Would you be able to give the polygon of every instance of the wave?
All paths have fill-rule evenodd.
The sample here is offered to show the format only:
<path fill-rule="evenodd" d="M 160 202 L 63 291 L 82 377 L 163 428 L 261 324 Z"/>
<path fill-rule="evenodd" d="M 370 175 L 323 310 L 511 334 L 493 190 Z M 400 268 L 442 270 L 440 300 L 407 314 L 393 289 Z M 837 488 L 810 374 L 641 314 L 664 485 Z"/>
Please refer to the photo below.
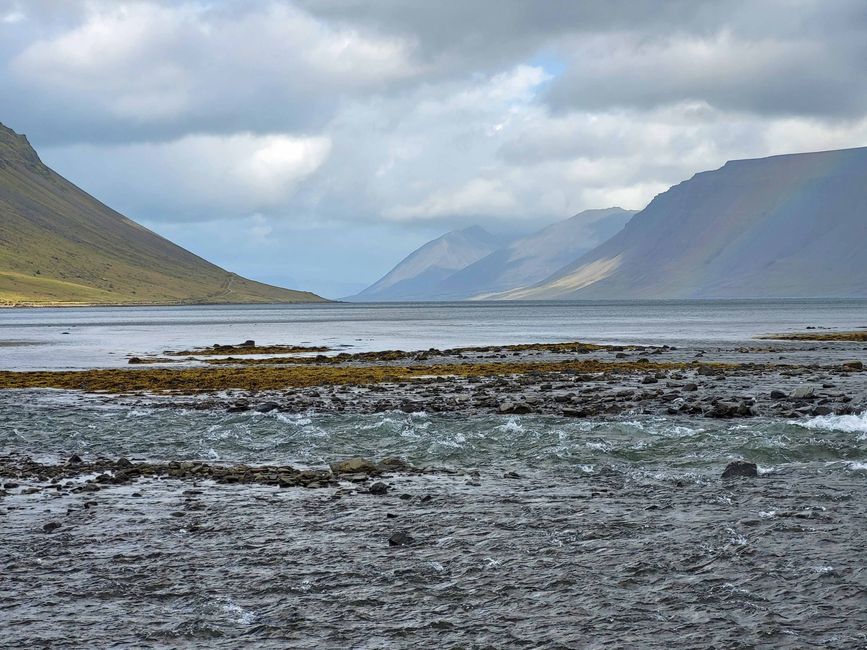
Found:
<path fill-rule="evenodd" d="M 847 415 L 838 415 L 818 416 L 810 419 L 803 423 L 793 422 L 807 428 L 817 430 L 824 430 L 837 431 L 849 433 L 862 433 L 867 434 L 867 412 L 859 414 Z"/>

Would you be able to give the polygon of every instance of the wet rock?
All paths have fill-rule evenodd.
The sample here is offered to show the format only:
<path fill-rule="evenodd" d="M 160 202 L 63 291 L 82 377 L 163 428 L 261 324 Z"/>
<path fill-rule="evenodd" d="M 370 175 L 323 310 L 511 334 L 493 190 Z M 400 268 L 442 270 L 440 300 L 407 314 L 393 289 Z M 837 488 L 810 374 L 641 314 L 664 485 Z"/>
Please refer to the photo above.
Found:
<path fill-rule="evenodd" d="M 698 388 L 697 384 L 693 383 L 686 383 L 683 387 L 683 391 L 686 392 L 695 392 L 699 389 Z"/>
<path fill-rule="evenodd" d="M 42 526 L 42 530 L 46 533 L 50 533 L 60 528 L 61 528 L 61 524 L 57 522 L 48 522 Z"/>
<path fill-rule="evenodd" d="M 67 465 L 79 465 L 83 462 L 81 458 L 76 454 L 74 454 L 68 458 L 66 462 Z"/>
<path fill-rule="evenodd" d="M 237 346 L 237 347 L 246 348 L 255 347 L 256 345 L 255 341 L 253 340 L 247 340 L 242 343 Z"/>
<path fill-rule="evenodd" d="M 641 382 L 643 384 L 653 384 L 658 383 L 658 379 L 655 376 L 649 375 L 643 378 Z"/>
<path fill-rule="evenodd" d="M 404 531 L 398 531 L 389 536 L 388 542 L 390 546 L 407 546 L 415 544 L 415 539 L 406 532 Z"/>
<path fill-rule="evenodd" d="M 842 368 L 845 370 L 855 371 L 859 371 L 863 370 L 864 366 L 862 361 L 857 360 L 853 360 L 851 361 L 847 361 L 842 364 Z"/>
<path fill-rule="evenodd" d="M 342 474 L 379 474 L 380 470 L 378 466 L 369 460 L 361 457 L 355 457 L 349 459 L 330 463 L 330 467 L 333 474 L 337 475 Z"/>
<path fill-rule="evenodd" d="M 115 466 L 119 468 L 129 468 L 133 466 L 133 463 L 128 459 L 124 457 L 118 459 Z"/>
<path fill-rule="evenodd" d="M 275 402 L 266 402 L 256 406 L 254 411 L 261 413 L 268 413 L 279 409 L 279 405 Z"/>
<path fill-rule="evenodd" d="M 372 484 L 369 488 L 369 493 L 373 495 L 386 495 L 389 489 L 385 483 L 379 481 Z"/>
<path fill-rule="evenodd" d="M 787 397 L 786 393 L 780 390 L 775 389 L 770 392 L 770 398 L 773 399 L 784 399 Z"/>
<path fill-rule="evenodd" d="M 825 416 L 830 415 L 834 412 L 832 408 L 828 406 L 824 405 L 818 405 L 812 409 L 812 415 L 817 416 Z"/>
<path fill-rule="evenodd" d="M 758 476 L 757 464 L 740 460 L 729 463 L 722 474 L 723 479 L 743 477 L 749 477 L 753 478 Z"/>
<path fill-rule="evenodd" d="M 406 460 L 398 457 L 391 457 L 380 460 L 379 467 L 384 470 L 401 471 L 408 471 L 414 469 Z"/>
<path fill-rule="evenodd" d="M 809 386 L 799 386 L 793 390 L 791 394 L 791 398 L 796 399 L 808 399 L 813 398 L 815 391 L 813 387 Z"/>
<path fill-rule="evenodd" d="M 499 413 L 508 414 L 525 414 L 529 413 L 533 410 L 528 404 L 521 402 L 503 401 L 498 408 Z"/>
<path fill-rule="evenodd" d="M 132 357 L 128 359 L 128 364 L 132 365 L 136 365 L 145 364 L 144 360 L 138 357 Z"/>
<path fill-rule="evenodd" d="M 513 471 L 511 471 L 503 474 L 503 478 L 512 479 L 518 479 L 523 478 L 519 474 Z"/>

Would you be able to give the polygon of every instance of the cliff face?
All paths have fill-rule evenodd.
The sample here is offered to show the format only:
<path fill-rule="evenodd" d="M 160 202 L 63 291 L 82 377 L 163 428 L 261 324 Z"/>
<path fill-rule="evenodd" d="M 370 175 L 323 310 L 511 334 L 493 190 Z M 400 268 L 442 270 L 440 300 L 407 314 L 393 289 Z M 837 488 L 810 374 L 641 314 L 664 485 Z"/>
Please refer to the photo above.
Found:
<path fill-rule="evenodd" d="M 109 208 L 44 165 L 25 137 L 0 124 L 0 304 L 65 304 L 69 303 L 128 304 L 280 303 L 322 301 L 320 297 L 308 292 L 288 290 L 248 280 L 218 267 L 163 238 Z"/>
<path fill-rule="evenodd" d="M 620 233 L 535 286 L 497 295 L 503 299 L 847 297 L 867 297 L 867 152 L 865 148 L 731 161 L 718 170 L 700 173 L 661 194 L 631 220 Z"/>

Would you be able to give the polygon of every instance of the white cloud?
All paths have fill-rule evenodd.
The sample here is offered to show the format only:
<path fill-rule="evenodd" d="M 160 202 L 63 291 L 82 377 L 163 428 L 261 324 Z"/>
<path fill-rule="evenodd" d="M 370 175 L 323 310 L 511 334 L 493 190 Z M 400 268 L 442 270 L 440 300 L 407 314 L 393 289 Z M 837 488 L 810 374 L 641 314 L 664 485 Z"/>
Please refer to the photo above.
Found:
<path fill-rule="evenodd" d="M 111 188 L 121 184 L 126 188 L 124 194 L 133 213 L 151 219 L 182 220 L 186 219 L 207 220 L 230 216 L 244 216 L 281 207 L 291 200 L 301 184 L 320 168 L 329 155 L 331 144 L 327 137 L 298 137 L 283 135 L 238 134 L 230 136 L 192 135 L 171 142 L 100 146 L 78 145 L 48 150 L 45 156 L 49 162 L 56 161 L 61 168 L 76 168 L 70 161 L 89 160 L 90 164 L 71 177 L 101 198 L 112 193 Z"/>

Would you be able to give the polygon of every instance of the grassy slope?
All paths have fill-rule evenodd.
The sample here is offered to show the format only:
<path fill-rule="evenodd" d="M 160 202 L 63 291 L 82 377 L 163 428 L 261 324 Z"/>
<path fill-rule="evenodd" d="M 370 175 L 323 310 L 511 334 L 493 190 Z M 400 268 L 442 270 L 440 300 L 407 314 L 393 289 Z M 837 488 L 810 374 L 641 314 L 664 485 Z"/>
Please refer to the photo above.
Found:
<path fill-rule="evenodd" d="M 43 165 L 25 139 L 0 125 L 0 304 L 132 304 L 271 303 L 312 302 L 323 300 L 312 293 L 288 290 L 248 280 L 217 267 L 115 212 Z"/>

